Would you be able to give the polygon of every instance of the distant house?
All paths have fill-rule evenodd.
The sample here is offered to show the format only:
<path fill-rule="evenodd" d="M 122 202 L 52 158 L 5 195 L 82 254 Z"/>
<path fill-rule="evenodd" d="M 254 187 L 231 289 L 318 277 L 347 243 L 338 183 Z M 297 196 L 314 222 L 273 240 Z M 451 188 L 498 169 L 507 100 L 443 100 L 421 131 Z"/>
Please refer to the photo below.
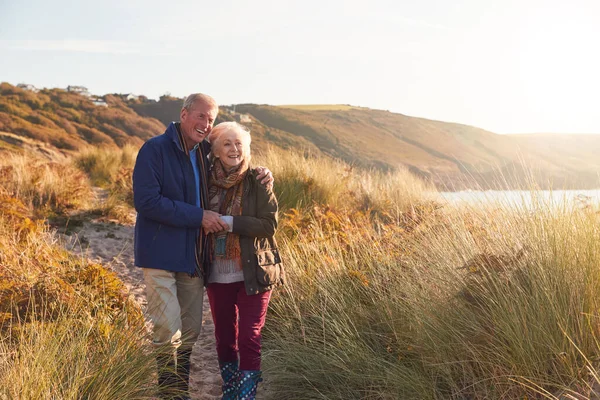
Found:
<path fill-rule="evenodd" d="M 97 106 L 109 107 L 108 106 L 108 105 L 104 100 L 100 99 L 96 100 L 93 100 L 93 104 Z"/>
<path fill-rule="evenodd" d="M 17 87 L 18 87 L 25 90 L 31 91 L 35 93 L 39 92 L 39 88 L 38 90 L 34 85 L 22 83 L 17 85 Z"/>
<path fill-rule="evenodd" d="M 125 98 L 127 100 L 138 100 L 140 96 L 132 94 L 130 93 L 131 94 L 127 94 Z"/>
<path fill-rule="evenodd" d="M 236 120 L 240 123 L 252 123 L 251 116 L 248 114 L 235 114 L 235 116 Z"/>
<path fill-rule="evenodd" d="M 108 107 L 108 105 L 105 100 L 102 97 L 92 96 L 91 95 L 90 99 L 94 105 L 98 106 L 107 107 Z"/>
<path fill-rule="evenodd" d="M 86 96 L 90 96 L 90 94 L 87 88 L 82 86 L 76 86 L 70 85 L 67 87 L 67 91 L 69 92 L 78 93 Z"/>

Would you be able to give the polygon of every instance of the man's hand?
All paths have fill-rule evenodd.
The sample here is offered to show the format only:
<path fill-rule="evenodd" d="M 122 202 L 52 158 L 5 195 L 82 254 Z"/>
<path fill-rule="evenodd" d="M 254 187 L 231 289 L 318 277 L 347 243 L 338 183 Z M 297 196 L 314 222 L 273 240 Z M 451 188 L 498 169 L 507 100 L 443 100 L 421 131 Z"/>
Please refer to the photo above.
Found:
<path fill-rule="evenodd" d="M 257 177 L 257 181 L 258 180 L 269 189 L 271 190 L 273 189 L 274 179 L 272 172 L 267 168 L 265 167 L 259 166 L 255 168 L 258 173 Z"/>
<path fill-rule="evenodd" d="M 206 233 L 211 233 L 220 232 L 228 229 L 229 228 L 228 224 L 223 221 L 218 213 L 208 210 L 204 210 L 203 215 L 202 223 L 202 227 Z"/>

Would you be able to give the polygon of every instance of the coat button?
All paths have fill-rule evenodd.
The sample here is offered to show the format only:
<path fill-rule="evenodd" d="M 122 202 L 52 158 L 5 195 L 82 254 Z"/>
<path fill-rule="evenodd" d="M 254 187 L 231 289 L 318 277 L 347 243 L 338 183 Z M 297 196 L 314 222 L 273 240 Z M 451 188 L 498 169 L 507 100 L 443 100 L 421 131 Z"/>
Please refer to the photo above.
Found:
<path fill-rule="evenodd" d="M 250 259 L 248 259 L 247 262 L 250 263 Z"/>

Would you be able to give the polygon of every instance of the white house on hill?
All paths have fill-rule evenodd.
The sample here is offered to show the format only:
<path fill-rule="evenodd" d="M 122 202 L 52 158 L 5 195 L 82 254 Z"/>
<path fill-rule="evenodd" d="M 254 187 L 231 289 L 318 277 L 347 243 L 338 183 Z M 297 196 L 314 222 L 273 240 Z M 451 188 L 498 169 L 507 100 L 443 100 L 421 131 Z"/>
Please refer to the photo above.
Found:
<path fill-rule="evenodd" d="M 239 122 L 242 123 L 250 123 L 252 122 L 251 118 L 249 114 L 238 114 L 239 116 Z"/>
<path fill-rule="evenodd" d="M 108 106 L 108 104 L 102 99 L 96 99 L 98 100 L 93 100 L 93 104 L 97 106 L 109 107 Z"/>
<path fill-rule="evenodd" d="M 70 85 L 67 87 L 67 91 L 70 92 L 78 93 L 86 96 L 90 96 L 90 94 L 87 88 L 82 86 L 76 86 Z"/>
<path fill-rule="evenodd" d="M 108 107 L 108 105 L 105 100 L 101 97 L 95 96 L 91 96 L 90 99 L 94 105 L 98 106 L 107 107 Z"/>
<path fill-rule="evenodd" d="M 18 87 L 25 90 L 31 91 L 35 93 L 39 92 L 39 88 L 38 90 L 34 85 L 30 84 L 21 83 L 16 86 Z"/>

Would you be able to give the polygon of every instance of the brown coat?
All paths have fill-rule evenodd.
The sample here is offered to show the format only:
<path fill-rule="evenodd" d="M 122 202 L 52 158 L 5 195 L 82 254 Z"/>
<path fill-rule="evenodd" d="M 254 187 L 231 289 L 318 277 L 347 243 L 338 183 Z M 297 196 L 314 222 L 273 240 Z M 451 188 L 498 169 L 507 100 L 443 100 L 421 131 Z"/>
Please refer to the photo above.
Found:
<path fill-rule="evenodd" d="M 246 175 L 244 183 L 244 190 L 242 202 L 242 216 L 233 216 L 233 233 L 240 235 L 240 242 L 242 263 L 246 293 L 250 295 L 267 291 L 285 282 L 285 276 L 281 260 L 274 237 L 278 222 L 278 203 L 273 191 L 269 190 L 256 179 L 257 172 L 251 168 Z"/>

